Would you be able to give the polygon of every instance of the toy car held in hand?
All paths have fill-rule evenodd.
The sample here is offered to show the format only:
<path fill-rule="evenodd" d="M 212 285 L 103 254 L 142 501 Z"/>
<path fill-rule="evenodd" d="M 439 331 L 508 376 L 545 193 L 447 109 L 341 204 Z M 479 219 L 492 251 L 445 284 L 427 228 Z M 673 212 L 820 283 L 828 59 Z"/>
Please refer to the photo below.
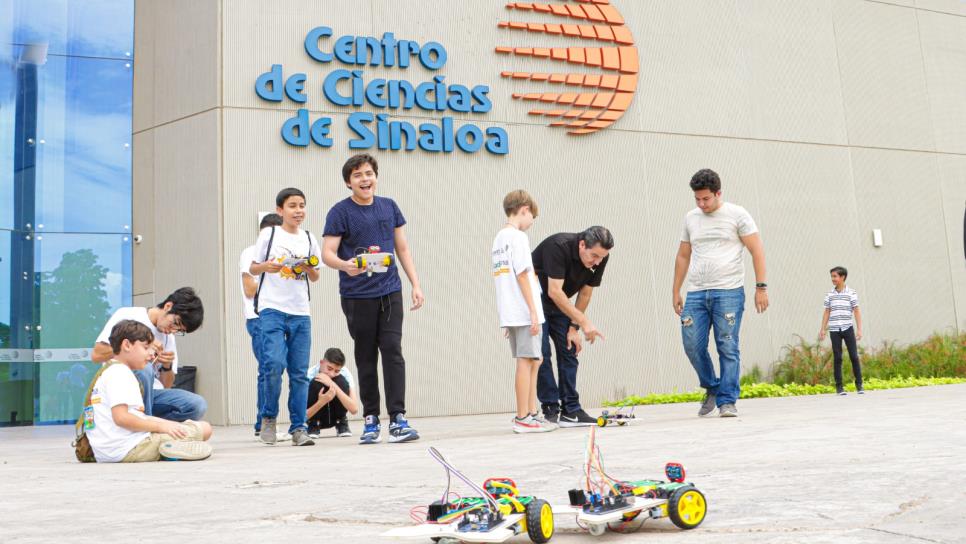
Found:
<path fill-rule="evenodd" d="M 371 277 L 373 272 L 380 273 L 386 272 L 390 266 L 394 264 L 395 260 L 393 253 L 381 252 L 380 246 L 370 246 L 365 251 L 356 255 L 352 260 L 355 264 L 357 268 L 366 270 L 367 277 Z"/>
<path fill-rule="evenodd" d="M 490 478 L 484 481 L 482 489 L 448 463 L 435 448 L 429 448 L 430 454 L 443 465 L 447 473 L 447 487 L 441 498 L 426 507 L 414 507 L 410 513 L 418 525 L 390 530 L 381 536 L 407 539 L 428 538 L 438 542 L 464 542 L 499 543 L 525 532 L 533 543 L 541 544 L 549 541 L 554 533 L 553 511 L 547 502 L 539 498 L 519 494 L 516 483 L 508 478 Z M 451 476 L 456 476 L 474 491 L 478 496 L 461 497 L 450 491 L 450 480 Z"/>
<path fill-rule="evenodd" d="M 555 514 L 575 513 L 578 525 L 587 528 L 591 535 L 600 536 L 608 529 L 618 532 L 625 532 L 629 523 L 643 514 L 641 524 L 648 519 L 670 518 L 672 523 L 682 529 L 693 529 L 701 524 L 707 512 L 707 502 L 704 496 L 693 484 L 685 482 L 685 469 L 680 463 L 666 463 L 665 474 L 668 481 L 656 480 L 616 480 L 606 474 L 601 463 L 599 450 L 594 443 L 595 428 L 591 428 L 587 457 L 582 477 L 583 489 L 573 489 L 568 492 L 570 500 L 568 505 L 553 506 Z"/>

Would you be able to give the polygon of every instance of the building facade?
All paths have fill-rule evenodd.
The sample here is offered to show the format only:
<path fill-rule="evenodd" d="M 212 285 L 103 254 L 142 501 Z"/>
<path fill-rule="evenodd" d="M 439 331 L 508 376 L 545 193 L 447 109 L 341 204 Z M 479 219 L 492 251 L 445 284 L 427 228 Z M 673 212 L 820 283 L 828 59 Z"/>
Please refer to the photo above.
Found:
<path fill-rule="evenodd" d="M 135 304 L 152 305 L 183 284 L 197 287 L 206 304 L 205 325 L 178 342 L 183 362 L 198 367 L 197 390 L 207 398 L 213 423 L 248 423 L 255 413 L 255 367 L 242 314 L 237 260 L 255 239 L 259 212 L 274 211 L 274 195 L 285 186 L 301 187 L 308 196 L 308 228 L 320 237 L 327 209 L 348 194 L 339 171 L 348 156 L 365 150 L 380 159 L 379 194 L 396 199 L 408 221 L 406 228 L 427 300 L 425 308 L 406 314 L 404 339 L 410 416 L 508 411 L 512 406 L 512 361 L 497 323 L 489 255 L 491 239 L 504 222 L 500 202 L 507 191 L 524 187 L 536 197 L 542 213 L 529 234 L 533 246 L 552 233 L 605 225 L 617 239 L 602 285 L 595 293 L 588 313 L 607 338 L 582 352 L 578 386 L 586 406 L 630 394 L 693 389 L 698 385 L 680 344 L 680 326 L 671 304 L 673 265 L 685 213 L 695 206 L 687 182 L 697 169 L 712 168 L 722 176 L 724 198 L 747 208 L 759 225 L 766 249 L 771 309 L 759 316 L 747 305 L 741 341 L 744 368 L 768 368 L 787 344 L 816 336 L 831 266 L 846 265 L 864 310 L 866 345 L 920 340 L 931 333 L 966 329 L 966 279 L 961 232 L 966 181 L 966 5 L 956 0 L 773 0 L 559 0 L 553 4 L 427 0 L 278 3 L 261 0 L 137 0 L 134 11 L 132 218 L 131 291 Z M 332 345 L 353 351 L 339 303 L 336 272 L 326 269 L 312 291 L 313 359 Z M 755 281 L 747 258 L 747 286 Z"/>

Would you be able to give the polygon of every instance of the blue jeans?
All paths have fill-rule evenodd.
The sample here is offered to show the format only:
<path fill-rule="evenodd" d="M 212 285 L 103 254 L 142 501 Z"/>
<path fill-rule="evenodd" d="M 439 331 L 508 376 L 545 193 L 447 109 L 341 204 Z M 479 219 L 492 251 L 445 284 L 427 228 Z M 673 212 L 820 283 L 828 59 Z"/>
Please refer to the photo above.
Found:
<path fill-rule="evenodd" d="M 207 404 L 204 398 L 197 394 L 181 389 L 154 389 L 155 370 L 152 364 L 139 371 L 135 371 L 135 375 L 141 384 L 145 415 L 157 417 L 173 421 L 182 422 L 188 420 L 201 421 L 207 410 Z"/>
<path fill-rule="evenodd" d="M 710 393 L 716 395 L 717 406 L 736 403 L 740 394 L 740 366 L 739 333 L 745 298 L 744 290 L 740 287 L 733 289 L 716 289 L 688 292 L 681 318 L 682 333 L 684 349 L 699 378 L 700 385 Z M 719 356 L 720 378 L 716 375 L 714 365 L 708 350 L 709 333 L 713 326 L 715 342 Z"/>
<path fill-rule="evenodd" d="M 278 416 L 282 372 L 287 370 L 289 381 L 289 391 L 288 406 L 291 425 L 288 433 L 294 433 L 297 429 L 306 430 L 306 414 L 309 380 L 307 376 L 311 346 L 311 322 L 309 316 L 292 315 L 272 309 L 260 310 L 258 321 L 259 331 L 258 337 L 260 346 L 257 352 L 260 356 L 265 369 L 264 393 L 261 417 L 274 419 Z"/>
<path fill-rule="evenodd" d="M 261 413 L 265 395 L 264 391 L 265 383 L 266 369 L 263 363 L 263 359 L 259 353 L 260 346 L 259 335 L 260 330 L 258 322 L 258 318 L 246 319 L 246 329 L 251 338 L 252 350 L 257 362 L 257 402 L 256 418 L 254 428 L 256 433 L 260 431 L 261 423 Z"/>
<path fill-rule="evenodd" d="M 575 348 L 567 348 L 567 334 L 571 321 L 569 317 L 558 311 L 550 311 L 545 307 L 546 320 L 543 326 L 542 348 L 543 362 L 539 368 L 537 384 L 537 395 L 545 414 L 560 411 L 568 414 L 580 410 L 579 395 L 576 389 L 576 381 L 578 365 Z M 551 356 L 551 341 L 557 354 L 557 367 L 559 378 L 559 387 L 554 375 Z"/>

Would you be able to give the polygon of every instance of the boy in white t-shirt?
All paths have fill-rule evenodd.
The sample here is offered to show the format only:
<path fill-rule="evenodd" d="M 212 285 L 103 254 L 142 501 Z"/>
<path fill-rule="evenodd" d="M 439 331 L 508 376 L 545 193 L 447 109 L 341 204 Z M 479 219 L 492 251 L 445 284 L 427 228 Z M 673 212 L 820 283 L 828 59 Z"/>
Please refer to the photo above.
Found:
<path fill-rule="evenodd" d="M 820 340 L 824 340 L 827 329 L 831 340 L 833 351 L 833 369 L 837 395 L 846 395 L 843 384 L 842 365 L 842 342 L 846 344 L 850 358 L 857 394 L 864 394 L 861 367 L 857 346 L 857 341 L 862 339 L 862 317 L 857 293 L 846 285 L 847 269 L 839 265 L 829 270 L 833 289 L 826 294 L 824 300 L 824 311 L 819 336 Z M 853 316 L 855 325 L 853 329 Z"/>
<path fill-rule="evenodd" d="M 258 351 L 259 347 L 258 332 L 258 315 L 254 309 L 254 299 L 258 286 L 258 279 L 249 273 L 250 266 L 255 259 L 255 246 L 251 245 L 241 252 L 239 263 L 239 269 L 241 277 L 241 287 L 243 299 L 243 307 L 246 320 L 246 329 L 251 338 L 252 348 L 257 364 L 257 407 L 254 428 L 255 436 L 260 439 L 261 419 L 261 407 L 264 401 L 264 389 L 266 370 Z M 268 213 L 260 220 L 259 232 L 267 228 L 281 226 L 283 220 L 277 213 Z"/>
<path fill-rule="evenodd" d="M 495 237 L 492 248 L 492 271 L 496 288 L 499 323 L 509 340 L 512 354 L 516 360 L 515 389 L 517 409 L 513 424 L 513 431 L 519 433 L 544 432 L 554 430 L 555 425 L 538 419 L 536 404 L 536 387 L 539 368 L 542 361 L 542 326 L 544 319 L 542 305 L 537 302 L 541 289 L 534 271 L 528 238 L 524 231 L 530 228 L 538 214 L 537 204 L 525 190 L 515 190 L 505 196 L 503 205 L 507 218 L 506 224 Z"/>
<path fill-rule="evenodd" d="M 306 425 L 306 406 L 309 382 L 307 376 L 311 347 L 310 291 L 309 282 L 318 282 L 320 248 L 316 237 L 300 227 L 306 216 L 306 203 L 304 192 L 295 188 L 285 188 L 276 197 L 276 211 L 282 218 L 282 226 L 262 229 L 255 246 L 254 259 L 249 268 L 249 274 L 260 278 L 254 299 L 254 309 L 258 316 L 259 355 L 263 358 L 266 371 L 261 410 L 261 441 L 274 445 L 277 441 L 276 426 L 283 371 L 287 371 L 289 380 L 289 394 L 288 405 L 292 446 L 310 446 L 315 444 L 308 436 Z"/>
<path fill-rule="evenodd" d="M 145 415 L 139 383 L 133 372 L 142 369 L 157 357 L 154 345 L 154 335 L 146 325 L 134 320 L 122 320 L 113 326 L 109 339 L 114 356 L 95 382 L 91 390 L 90 407 L 85 409 L 85 418 L 93 424 L 85 424 L 85 431 L 97 462 L 140 462 L 157 461 L 162 458 L 180 460 L 200 460 L 211 456 L 212 449 L 206 442 L 212 434 L 212 427 L 206 422 L 188 420 L 182 423 Z"/>

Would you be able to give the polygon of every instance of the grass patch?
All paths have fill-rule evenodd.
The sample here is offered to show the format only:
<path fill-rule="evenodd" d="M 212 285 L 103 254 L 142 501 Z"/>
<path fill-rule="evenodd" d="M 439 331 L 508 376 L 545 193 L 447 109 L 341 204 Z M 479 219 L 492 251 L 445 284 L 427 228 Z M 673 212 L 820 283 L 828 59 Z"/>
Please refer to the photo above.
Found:
<path fill-rule="evenodd" d="M 835 386 L 827 384 L 810 384 L 790 383 L 781 385 L 772 383 L 752 383 L 741 386 L 740 399 L 826 394 L 835 394 Z M 864 381 L 864 390 L 877 390 L 966 383 L 966 378 L 936 377 L 898 377 L 889 379 L 870 378 Z M 606 406 L 649 405 L 694 402 L 700 402 L 704 394 L 704 389 L 690 392 L 665 394 L 657 393 L 641 396 L 631 395 L 619 401 L 603 403 Z M 855 391 L 854 385 L 847 385 L 846 391 Z"/>

